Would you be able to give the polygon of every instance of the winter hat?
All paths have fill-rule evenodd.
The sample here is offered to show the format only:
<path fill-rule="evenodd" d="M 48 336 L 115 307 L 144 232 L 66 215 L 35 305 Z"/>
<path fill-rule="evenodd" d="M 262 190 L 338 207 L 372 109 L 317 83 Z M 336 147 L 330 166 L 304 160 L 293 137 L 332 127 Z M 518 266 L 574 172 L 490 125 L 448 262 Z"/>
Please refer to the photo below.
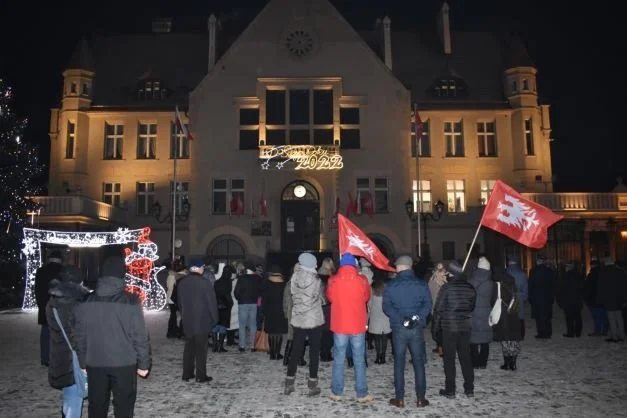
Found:
<path fill-rule="evenodd" d="M 200 268 L 205 266 L 203 265 L 205 265 L 203 260 L 199 258 L 195 258 L 191 260 L 189 266 L 191 268 Z"/>
<path fill-rule="evenodd" d="M 483 256 L 479 258 L 478 264 L 478 268 L 481 269 L 490 271 L 490 264 L 488 260 L 484 257 Z"/>
<path fill-rule="evenodd" d="M 116 277 L 121 279 L 125 279 L 126 269 L 124 259 L 120 254 L 115 256 L 110 256 L 105 259 L 102 266 L 101 272 L 102 276 Z"/>
<path fill-rule="evenodd" d="M 366 259 L 362 257 L 362 258 L 359 259 L 359 263 L 362 269 L 363 268 L 371 267 L 371 263 Z"/>
<path fill-rule="evenodd" d="M 298 262 L 302 268 L 313 269 L 315 270 L 317 267 L 317 260 L 315 256 L 313 254 L 305 252 L 305 253 L 300 254 L 298 258 Z"/>
<path fill-rule="evenodd" d="M 83 271 L 79 268 L 73 265 L 64 266 L 59 274 L 59 278 L 61 282 L 70 282 L 80 284 L 84 281 L 84 276 Z"/>
<path fill-rule="evenodd" d="M 463 273 L 463 269 L 461 264 L 457 261 L 452 261 L 448 266 L 448 271 L 452 276 L 457 277 L 461 276 Z"/>
<path fill-rule="evenodd" d="M 341 256 L 340 261 L 340 266 L 347 266 L 358 267 L 359 265 L 356 259 L 353 255 L 349 253 L 346 253 Z"/>
<path fill-rule="evenodd" d="M 395 266 L 403 266 L 412 267 L 413 263 L 413 259 L 409 256 L 407 255 L 403 255 L 399 257 L 398 257 L 395 262 Z"/>

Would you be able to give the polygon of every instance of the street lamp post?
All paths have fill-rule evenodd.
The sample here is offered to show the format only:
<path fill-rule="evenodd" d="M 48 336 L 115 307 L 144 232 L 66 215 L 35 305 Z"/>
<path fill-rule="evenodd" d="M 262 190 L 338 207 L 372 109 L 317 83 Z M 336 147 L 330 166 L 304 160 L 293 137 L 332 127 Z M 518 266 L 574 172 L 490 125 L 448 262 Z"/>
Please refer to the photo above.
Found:
<path fill-rule="evenodd" d="M 171 262 L 174 263 L 175 259 L 176 248 L 181 246 L 177 246 L 176 233 L 176 222 L 186 222 L 189 218 L 191 210 L 191 204 L 187 195 L 182 195 L 181 210 L 177 212 L 177 207 L 176 194 L 174 194 L 174 198 L 172 200 L 172 211 L 169 212 L 162 216 L 162 206 L 159 201 L 155 201 L 151 208 L 157 222 L 162 223 L 171 222 L 171 243 L 172 247 L 171 252 Z M 178 186 L 172 186 L 177 188 Z"/>
<path fill-rule="evenodd" d="M 412 222 L 417 222 L 416 229 L 420 228 L 419 221 L 422 225 L 423 231 L 423 246 L 425 247 L 426 251 L 425 257 L 422 257 L 422 253 L 418 255 L 422 258 L 426 258 L 427 262 L 430 258 L 430 253 L 428 245 L 427 222 L 429 219 L 437 223 L 441 219 L 444 209 L 444 203 L 439 199 L 435 205 L 435 215 L 430 212 L 422 212 L 422 208 L 418 207 L 418 212 L 414 212 L 414 202 L 409 198 L 405 204 L 406 213 Z"/>

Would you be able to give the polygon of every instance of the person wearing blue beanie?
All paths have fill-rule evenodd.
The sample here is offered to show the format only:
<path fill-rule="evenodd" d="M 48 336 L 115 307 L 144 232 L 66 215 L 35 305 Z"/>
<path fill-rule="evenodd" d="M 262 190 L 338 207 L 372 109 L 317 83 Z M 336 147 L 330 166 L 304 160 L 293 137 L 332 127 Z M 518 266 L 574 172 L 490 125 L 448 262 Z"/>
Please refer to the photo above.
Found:
<path fill-rule="evenodd" d="M 348 253 L 343 253 L 340 259 L 340 266 L 352 266 L 356 268 L 360 267 L 357 260 L 352 254 Z"/>

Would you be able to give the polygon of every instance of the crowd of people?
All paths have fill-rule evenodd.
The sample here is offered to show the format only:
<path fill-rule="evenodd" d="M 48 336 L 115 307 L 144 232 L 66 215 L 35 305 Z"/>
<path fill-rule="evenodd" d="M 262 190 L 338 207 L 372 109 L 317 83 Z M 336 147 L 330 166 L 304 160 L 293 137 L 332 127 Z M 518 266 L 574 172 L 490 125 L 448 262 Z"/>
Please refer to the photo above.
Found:
<path fill-rule="evenodd" d="M 330 257 L 319 261 L 315 254 L 304 252 L 287 273 L 281 266 L 240 263 L 211 265 L 198 258 L 186 263 L 182 257 L 170 266 L 167 278 L 167 294 L 170 313 L 166 337 L 185 339 L 181 377 L 185 382 L 209 383 L 214 379 L 206 373 L 209 347 L 218 356 L 234 347 L 241 353 L 263 351 L 287 367 L 282 390 L 286 396 L 294 393 L 298 368 L 308 366 L 308 396 L 318 396 L 322 391 L 318 379 L 319 362 L 333 362 L 329 398 L 338 401 L 345 399 L 345 367 L 354 368 L 354 389 L 358 403 L 368 403 L 374 399 L 367 386 L 367 350 L 374 349 L 376 366 L 386 364 L 388 342 L 391 346 L 394 371 L 394 397 L 389 400 L 390 406 L 405 408 L 405 373 L 407 351 L 415 377 L 416 407 L 428 407 L 425 367 L 426 357 L 425 331 L 429 329 L 436 346 L 434 351 L 442 357 L 445 384 L 438 394 L 447 398 L 456 398 L 456 357 L 460 363 L 465 397 L 474 397 L 475 383 L 474 369 L 486 369 L 491 341 L 501 342 L 504 371 L 518 370 L 517 360 L 525 334 L 525 304 L 530 304 L 539 340 L 552 337 L 552 315 L 554 301 L 563 310 L 567 328 L 566 338 L 582 336 L 582 308 L 587 303 L 595 323 L 591 336 L 607 335 L 607 342 L 623 342 L 625 333 L 624 310 L 627 300 L 627 274 L 609 258 L 593 265 L 586 278 L 568 263 L 559 276 L 540 256 L 528 276 L 514 259 L 505 268 L 491 263 L 483 256 L 473 259 L 465 266 L 456 261 L 438 265 L 428 274 L 409 256 L 399 256 L 393 264 L 393 273 L 374 269 L 366 259 L 342 253 L 337 264 Z M 36 274 L 36 293 L 41 327 L 41 363 L 48 367 L 50 386 L 62 390 L 62 416 L 81 417 L 83 400 L 73 373 L 72 350 L 77 353 L 79 364 L 88 381 L 88 416 L 106 418 L 112 393 L 115 417 L 133 416 L 138 376 L 147 378 L 151 368 L 150 346 L 140 300 L 125 290 L 125 267 L 122 255 L 106 258 L 94 291 L 85 289 L 81 269 L 63 263 L 61 254 L 55 251 Z M 68 346 L 61 327 L 70 335 Z"/>

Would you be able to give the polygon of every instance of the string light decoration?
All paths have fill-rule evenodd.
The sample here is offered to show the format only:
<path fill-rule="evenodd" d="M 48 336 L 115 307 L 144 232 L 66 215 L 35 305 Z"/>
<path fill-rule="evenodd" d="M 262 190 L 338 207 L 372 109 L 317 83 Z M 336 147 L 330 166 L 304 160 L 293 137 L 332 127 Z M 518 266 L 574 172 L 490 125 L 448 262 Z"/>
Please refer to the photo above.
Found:
<path fill-rule="evenodd" d="M 278 170 L 283 169 L 287 163 L 292 162 L 295 164 L 294 170 L 338 170 L 343 168 L 343 159 L 338 146 L 297 145 L 283 145 L 281 146 L 260 146 L 260 160 L 263 160 L 260 167 L 264 170 L 268 170 L 274 166 Z"/>
<path fill-rule="evenodd" d="M 41 191 L 37 181 L 44 172 L 44 167 L 38 160 L 38 149 L 25 140 L 23 133 L 27 125 L 27 120 L 16 115 L 12 109 L 13 99 L 13 91 L 0 77 L 0 147 L 1 151 L 0 158 L 0 211 L 0 263 L 19 263 L 21 251 L 22 229 L 28 218 L 27 212 L 38 211 L 39 205 L 28 197 L 38 195 Z"/>
<path fill-rule="evenodd" d="M 28 228 L 24 228 L 23 253 L 26 258 L 26 266 L 25 289 L 22 309 L 29 311 L 38 309 L 35 298 L 35 277 L 37 270 L 42 264 L 42 243 L 47 243 L 67 246 L 71 248 L 97 248 L 110 245 L 123 245 L 136 242 L 138 248 L 134 251 L 130 248 L 125 248 L 127 271 L 126 275 L 127 291 L 138 295 L 142 300 L 144 308 L 148 310 L 161 310 L 166 306 L 167 300 L 166 292 L 157 280 L 157 274 L 166 267 L 155 267 L 154 263 L 158 258 L 158 246 L 149 239 L 151 230 L 148 226 L 140 229 L 121 228 L 112 232 L 78 232 L 56 231 Z"/>

